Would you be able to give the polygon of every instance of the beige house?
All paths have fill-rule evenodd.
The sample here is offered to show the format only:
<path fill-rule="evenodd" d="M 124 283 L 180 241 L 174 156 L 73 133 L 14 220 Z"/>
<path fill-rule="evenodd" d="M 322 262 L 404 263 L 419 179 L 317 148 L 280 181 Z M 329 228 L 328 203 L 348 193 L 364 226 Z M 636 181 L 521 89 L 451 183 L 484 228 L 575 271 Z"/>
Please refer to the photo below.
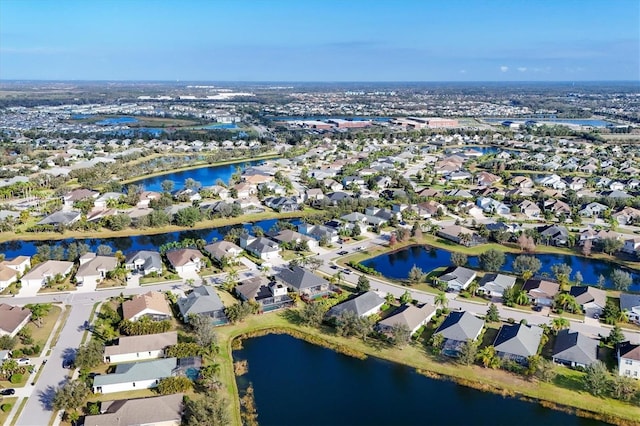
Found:
<path fill-rule="evenodd" d="M 22 277 L 21 282 L 24 287 L 35 288 L 39 288 L 45 286 L 48 280 L 56 279 L 54 278 L 59 275 L 63 277 L 67 276 L 71 272 L 74 265 L 73 262 L 52 260 L 48 260 L 37 265 Z"/>
<path fill-rule="evenodd" d="M 118 262 L 116 258 L 111 256 L 98 256 L 94 253 L 87 253 L 79 259 L 80 265 L 75 275 L 78 286 L 86 285 L 90 286 L 94 286 L 99 282 L 106 278 L 107 273 L 116 269 L 118 265 Z"/>
<path fill-rule="evenodd" d="M 2 291 L 8 287 L 8 286 L 17 281 L 18 272 L 0 263 L 0 291 Z"/>
<path fill-rule="evenodd" d="M 19 256 L 9 261 L 7 260 L 0 262 L 0 264 L 5 266 L 16 271 L 20 277 L 22 275 L 31 267 L 31 261 L 30 257 L 26 256 Z"/>
<path fill-rule="evenodd" d="M 85 417 L 84 422 L 86 426 L 142 425 L 165 426 L 180 426 L 183 408 L 183 394 L 172 394 L 170 395 L 144 398 L 101 402 L 99 415 L 89 415 Z"/>
<path fill-rule="evenodd" d="M 164 333 L 135 336 L 124 336 L 119 338 L 117 344 L 105 347 L 104 352 L 104 363 L 116 363 L 146 360 L 164 357 L 166 348 L 177 344 L 177 332 L 172 331 Z"/>
<path fill-rule="evenodd" d="M 199 250 L 188 248 L 180 249 L 168 251 L 166 254 L 167 259 L 172 266 L 180 276 L 191 275 L 197 274 L 201 268 L 203 255 Z"/>
<path fill-rule="evenodd" d="M 122 304 L 123 313 L 123 317 L 125 320 L 136 321 L 145 316 L 153 320 L 164 320 L 172 318 L 172 313 L 168 303 L 163 293 L 157 292 L 149 292 L 144 294 L 135 296 L 132 300 L 126 301 Z"/>
<path fill-rule="evenodd" d="M 8 335 L 11 337 L 15 337 L 20 330 L 27 324 L 31 317 L 31 311 L 28 309 L 2 303 L 0 306 L 0 336 L 4 335 Z"/>

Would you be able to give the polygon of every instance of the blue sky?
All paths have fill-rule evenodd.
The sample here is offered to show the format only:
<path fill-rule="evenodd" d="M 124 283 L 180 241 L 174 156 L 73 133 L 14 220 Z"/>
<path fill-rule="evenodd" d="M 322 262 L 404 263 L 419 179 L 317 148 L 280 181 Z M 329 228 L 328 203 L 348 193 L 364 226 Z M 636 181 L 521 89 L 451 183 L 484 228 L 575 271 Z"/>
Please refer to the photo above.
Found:
<path fill-rule="evenodd" d="M 467 0 L 367 0 L 313 0 L 279 1 L 211 0 L 207 1 L 117 0 L 0 0 L 0 79 L 242 81 L 539 81 L 640 80 L 640 2 L 636 0 Z"/>

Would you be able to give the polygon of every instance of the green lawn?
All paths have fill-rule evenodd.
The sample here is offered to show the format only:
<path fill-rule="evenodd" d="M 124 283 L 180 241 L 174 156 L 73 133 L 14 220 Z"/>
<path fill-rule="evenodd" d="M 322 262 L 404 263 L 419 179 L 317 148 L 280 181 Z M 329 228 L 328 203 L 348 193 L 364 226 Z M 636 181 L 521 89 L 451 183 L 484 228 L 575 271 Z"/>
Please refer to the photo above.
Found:
<path fill-rule="evenodd" d="M 17 403 L 18 399 L 17 397 L 0 397 L 0 405 L 9 404 L 14 405 Z M 9 415 L 11 410 L 6 411 L 0 410 L 0 424 L 4 425 Z"/>
<path fill-rule="evenodd" d="M 31 334 L 34 344 L 38 344 L 43 348 L 52 332 L 56 322 L 61 314 L 62 310 L 59 306 L 53 305 L 48 314 L 42 318 L 41 327 L 38 327 L 34 321 L 30 321 L 25 327 L 27 327 L 31 330 Z M 30 345 L 25 345 L 19 342 L 14 349 L 20 349 Z"/>

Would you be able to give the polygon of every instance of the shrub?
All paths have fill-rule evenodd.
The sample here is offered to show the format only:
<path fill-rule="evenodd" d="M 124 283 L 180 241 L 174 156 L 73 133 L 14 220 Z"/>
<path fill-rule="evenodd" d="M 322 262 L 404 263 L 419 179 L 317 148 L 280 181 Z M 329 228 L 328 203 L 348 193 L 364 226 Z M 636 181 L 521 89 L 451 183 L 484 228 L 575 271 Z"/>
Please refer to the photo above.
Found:
<path fill-rule="evenodd" d="M 3 412 L 10 412 L 12 408 L 12 404 L 10 403 L 4 403 L 6 404 L 2 404 L 2 406 L 0 408 Z"/>
<path fill-rule="evenodd" d="M 509 324 L 513 324 L 515 323 L 515 319 L 513 318 L 508 318 L 507 321 Z"/>
<path fill-rule="evenodd" d="M 21 382 L 23 378 L 23 375 L 21 374 L 15 373 L 17 374 L 12 374 L 10 378 L 10 382 L 13 384 L 17 384 Z"/>

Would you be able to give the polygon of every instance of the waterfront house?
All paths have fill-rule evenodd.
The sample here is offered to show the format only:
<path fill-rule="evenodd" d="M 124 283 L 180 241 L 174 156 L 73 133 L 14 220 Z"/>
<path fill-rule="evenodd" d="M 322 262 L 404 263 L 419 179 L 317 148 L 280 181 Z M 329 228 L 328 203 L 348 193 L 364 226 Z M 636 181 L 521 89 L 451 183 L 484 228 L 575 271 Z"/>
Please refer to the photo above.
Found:
<path fill-rule="evenodd" d="M 65 277 L 72 271 L 74 264 L 72 262 L 52 260 L 48 260 L 37 265 L 22 277 L 21 282 L 23 287 L 34 288 L 39 288 L 45 286 L 48 282 L 52 282 L 58 277 Z"/>
<path fill-rule="evenodd" d="M 479 283 L 478 293 L 486 295 L 490 297 L 502 297 L 505 290 L 514 286 L 517 278 L 511 276 L 494 273 L 486 273 Z"/>
<path fill-rule="evenodd" d="M 223 257 L 229 261 L 235 261 L 242 252 L 243 249 L 234 243 L 222 240 L 205 246 L 204 249 L 211 257 L 214 260 L 219 263 L 223 262 Z"/>
<path fill-rule="evenodd" d="M 110 374 L 102 374 L 94 377 L 93 388 L 93 393 L 100 394 L 155 388 L 161 379 L 171 377 L 178 364 L 176 358 L 163 358 L 150 361 L 119 364 L 115 366 L 115 371 Z"/>
<path fill-rule="evenodd" d="M 7 335 L 12 338 L 16 336 L 21 329 L 29 322 L 32 314 L 29 309 L 2 303 L 0 303 L 0 336 Z"/>
<path fill-rule="evenodd" d="M 567 229 L 563 226 L 553 225 L 538 227 L 538 231 L 541 237 L 542 241 L 555 246 L 566 246 L 568 242 L 569 234 Z"/>
<path fill-rule="evenodd" d="M 332 292 L 332 286 L 326 279 L 314 274 L 308 270 L 299 266 L 293 266 L 290 268 L 283 268 L 279 270 L 275 276 L 275 280 L 285 285 L 290 290 L 297 293 L 303 297 L 312 298 L 320 297 L 328 294 Z"/>
<path fill-rule="evenodd" d="M 528 365 L 528 358 L 537 354 L 539 345 L 543 334 L 543 329 L 537 326 L 532 326 L 521 324 L 505 324 L 500 329 L 495 339 L 493 344 L 499 357 L 504 360 L 511 360 L 523 365 Z"/>
<path fill-rule="evenodd" d="M 80 265 L 75 275 L 77 284 L 79 286 L 83 285 L 94 286 L 106 277 L 108 272 L 110 272 L 116 269 L 118 265 L 118 261 L 115 257 L 109 256 L 99 256 L 94 253 L 87 253 L 78 259 Z"/>
<path fill-rule="evenodd" d="M 536 305 L 543 306 L 550 306 L 553 304 L 553 300 L 558 293 L 560 288 L 559 284 L 557 283 L 545 280 L 532 278 L 526 281 L 523 286 L 522 290 L 526 292 L 531 302 Z"/>
<path fill-rule="evenodd" d="M 571 286 L 569 294 L 574 297 L 576 301 L 581 307 L 587 317 L 595 317 L 601 315 L 606 305 L 607 295 L 605 291 L 592 286 Z"/>
<path fill-rule="evenodd" d="M 162 260 L 159 252 L 142 250 L 133 252 L 127 255 L 125 259 L 125 267 L 144 276 L 153 273 L 162 274 L 163 268 Z"/>
<path fill-rule="evenodd" d="M 268 197 L 263 200 L 263 204 L 268 207 L 278 212 L 292 212 L 300 210 L 300 206 L 298 202 L 295 198 L 291 197 L 281 197 Z"/>
<path fill-rule="evenodd" d="M 103 359 L 105 363 L 117 363 L 137 361 L 160 358 L 164 357 L 166 348 L 177 344 L 178 340 L 177 332 L 172 331 L 163 333 L 134 336 L 122 336 L 118 338 L 117 343 L 105 347 Z"/>
<path fill-rule="evenodd" d="M 636 379 L 640 379 L 640 345 L 632 344 L 629 342 L 623 342 L 617 347 L 618 369 L 619 375 L 622 376 L 631 377 Z"/>
<path fill-rule="evenodd" d="M 31 266 L 31 261 L 30 257 L 26 256 L 18 256 L 11 260 L 5 260 L 0 263 L 3 266 L 15 270 L 21 277 Z"/>
<path fill-rule="evenodd" d="M 272 238 L 282 245 L 288 246 L 288 248 L 293 249 L 297 246 L 302 244 L 306 244 L 308 250 L 314 251 L 318 246 L 318 241 L 313 238 L 300 233 L 289 229 L 286 229 L 281 231 L 276 235 Z"/>
<path fill-rule="evenodd" d="M 245 280 L 235 287 L 235 292 L 242 301 L 256 301 L 261 307 L 261 312 L 267 312 L 272 311 L 286 307 L 292 306 L 294 302 L 288 295 L 287 287 L 281 283 L 270 281 L 266 278 L 262 276 L 257 276 Z"/>
<path fill-rule="evenodd" d="M 632 254 L 640 253 L 640 237 L 632 237 L 634 238 L 629 238 L 624 241 L 624 244 L 621 250 L 621 251 L 625 253 Z"/>
<path fill-rule="evenodd" d="M 638 221 L 640 221 L 640 210 L 632 207 L 627 206 L 618 212 L 612 215 L 613 219 L 614 217 L 620 226 L 629 225 Z"/>
<path fill-rule="evenodd" d="M 469 341 L 475 341 L 480 335 L 484 327 L 484 320 L 483 320 L 468 312 L 464 311 L 452 311 L 435 331 L 434 335 L 440 334 L 444 339 L 442 353 L 448 356 L 457 357 L 463 343 Z"/>
<path fill-rule="evenodd" d="M 165 256 L 174 269 L 181 277 L 186 278 L 196 276 L 202 266 L 202 254 L 199 250 L 191 248 L 184 248 L 180 249 L 172 250 L 166 252 Z"/>
<path fill-rule="evenodd" d="M 369 316 L 378 313 L 383 305 L 385 304 L 385 300 L 374 291 L 368 291 L 334 306 L 327 312 L 326 316 L 328 319 L 337 318 L 345 312 L 351 312 L 360 318 Z"/>
<path fill-rule="evenodd" d="M 278 243 L 265 237 L 257 237 L 247 234 L 240 235 L 240 246 L 253 256 L 262 260 L 270 260 L 279 258 L 281 249 Z"/>
<path fill-rule="evenodd" d="M 628 317 L 629 322 L 635 323 L 640 325 L 640 295 L 635 294 L 621 293 L 620 296 L 620 307 L 621 311 L 626 312 Z"/>
<path fill-rule="evenodd" d="M 131 321 L 136 321 L 144 317 L 148 318 L 155 321 L 167 320 L 172 318 L 172 313 L 164 294 L 158 291 L 150 291 L 147 293 L 135 296 L 131 300 L 125 301 L 122 305 L 123 319 Z"/>
<path fill-rule="evenodd" d="M 438 281 L 446 283 L 448 291 L 461 291 L 466 289 L 476 277 L 476 272 L 470 269 L 462 267 L 451 267 L 446 270 L 444 274 L 438 277 Z"/>
<path fill-rule="evenodd" d="M 419 328 L 428 323 L 435 313 L 435 307 L 425 304 L 420 307 L 410 304 L 405 304 L 399 308 L 389 316 L 383 320 L 379 321 L 377 325 L 377 329 L 379 332 L 389 334 L 396 326 L 404 326 L 410 331 L 410 335 L 413 335 Z"/>
<path fill-rule="evenodd" d="M 43 219 L 38 222 L 37 225 L 67 226 L 72 224 L 81 219 L 82 213 L 78 211 L 57 211 L 47 216 Z"/>
<path fill-rule="evenodd" d="M 124 400 L 108 401 L 102 401 L 100 404 L 100 414 L 84 416 L 84 426 L 113 426 L 136 425 L 161 426 L 180 426 L 183 412 L 183 403 L 184 395 L 180 393 L 168 395 Z"/>
<path fill-rule="evenodd" d="M 224 312 L 224 306 L 220 298 L 213 287 L 204 285 L 192 289 L 194 290 L 185 297 L 178 299 L 177 304 L 183 320 L 185 323 L 189 323 L 189 316 L 194 315 L 202 315 L 211 318 L 212 323 L 216 325 L 221 325 L 227 323 L 228 321 Z"/>
<path fill-rule="evenodd" d="M 338 232 L 335 228 L 324 225 L 314 225 L 303 223 L 298 226 L 298 232 L 309 236 L 319 241 L 323 240 L 323 239 L 330 243 L 334 243 L 339 240 L 339 236 Z"/>
<path fill-rule="evenodd" d="M 2 291 L 13 283 L 17 281 L 18 273 L 16 270 L 12 269 L 1 263 L 0 264 L 0 291 Z"/>
<path fill-rule="evenodd" d="M 590 338 L 578 332 L 567 329 L 563 329 L 558 332 L 555 342 L 552 356 L 553 362 L 571 367 L 580 367 L 584 368 L 596 362 L 598 353 L 598 341 Z"/>
<path fill-rule="evenodd" d="M 437 235 L 443 238 L 454 242 L 459 244 L 463 244 L 471 246 L 476 245 L 482 242 L 478 235 L 472 230 L 458 225 L 451 225 L 438 230 Z M 469 240 L 465 241 L 461 236 L 464 234 L 468 235 Z"/>

